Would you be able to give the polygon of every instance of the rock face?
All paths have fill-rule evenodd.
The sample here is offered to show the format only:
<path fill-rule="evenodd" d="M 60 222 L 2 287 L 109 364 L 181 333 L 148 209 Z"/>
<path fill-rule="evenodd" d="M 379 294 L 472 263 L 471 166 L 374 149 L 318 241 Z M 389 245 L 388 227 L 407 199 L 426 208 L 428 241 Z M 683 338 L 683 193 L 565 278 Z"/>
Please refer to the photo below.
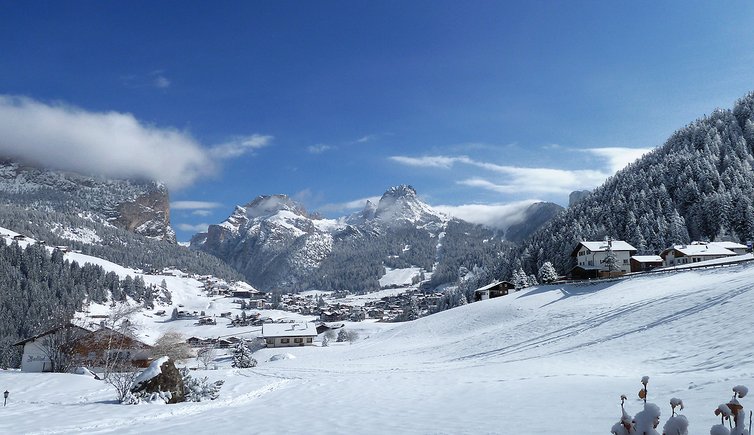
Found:
<path fill-rule="evenodd" d="M 332 236 L 321 224 L 326 221 L 311 217 L 302 206 L 284 195 L 264 195 L 243 206 L 237 206 L 234 211 L 222 224 L 210 225 L 207 232 L 195 235 L 191 241 L 192 248 L 200 249 L 216 256 L 225 261 L 245 275 L 254 285 L 264 288 L 294 288 L 302 279 L 310 274 L 331 252 L 333 240 Z"/>
<path fill-rule="evenodd" d="M 66 172 L 41 169 L 6 160 L 0 160 L 0 202 L 63 213 L 73 213 L 98 221 L 116 226 L 151 238 L 175 243 L 175 233 L 170 224 L 168 191 L 164 185 L 151 181 L 125 180 L 115 180 Z"/>
<path fill-rule="evenodd" d="M 135 395 L 144 395 L 148 393 L 164 393 L 169 392 L 171 397 L 166 403 L 173 404 L 185 401 L 183 379 L 180 372 L 171 360 L 166 357 L 155 360 L 155 361 L 137 377 L 130 391 Z"/>

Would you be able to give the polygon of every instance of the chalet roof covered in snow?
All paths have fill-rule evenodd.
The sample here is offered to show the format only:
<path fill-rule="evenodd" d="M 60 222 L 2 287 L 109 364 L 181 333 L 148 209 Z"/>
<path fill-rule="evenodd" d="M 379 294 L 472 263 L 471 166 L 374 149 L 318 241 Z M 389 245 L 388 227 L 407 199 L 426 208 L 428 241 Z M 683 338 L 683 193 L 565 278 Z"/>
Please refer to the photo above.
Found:
<path fill-rule="evenodd" d="M 658 255 L 635 255 L 630 258 L 641 263 L 662 262 L 663 262 L 663 258 Z"/>
<path fill-rule="evenodd" d="M 582 247 L 586 247 L 589 251 L 594 252 L 602 252 L 607 251 L 608 247 L 608 241 L 581 241 L 574 249 L 571 255 L 576 256 L 581 248 Z M 611 242 L 613 252 L 614 251 L 636 251 L 638 250 L 628 243 L 624 241 L 615 240 Z"/>
<path fill-rule="evenodd" d="M 511 283 L 506 281 L 497 281 L 482 287 L 481 287 L 475 290 L 476 291 L 485 291 L 504 283 L 508 284 L 512 287 L 514 287 L 515 286 Z"/>
<path fill-rule="evenodd" d="M 665 256 L 669 251 L 674 250 L 679 252 L 686 256 L 732 256 L 737 255 L 733 252 L 718 244 L 714 243 L 705 244 L 701 243 L 695 243 L 697 244 L 680 245 L 676 245 L 663 251 L 662 255 Z"/>
<path fill-rule="evenodd" d="M 262 333 L 262 337 L 266 338 L 285 337 L 289 337 L 316 336 L 317 334 L 316 328 L 313 323 L 305 322 L 300 323 L 272 323 L 263 325 Z"/>
<path fill-rule="evenodd" d="M 730 241 L 725 241 L 721 242 L 709 242 L 708 246 L 709 245 L 713 245 L 725 248 L 730 250 L 737 249 L 747 249 L 747 246 L 742 244 Z"/>

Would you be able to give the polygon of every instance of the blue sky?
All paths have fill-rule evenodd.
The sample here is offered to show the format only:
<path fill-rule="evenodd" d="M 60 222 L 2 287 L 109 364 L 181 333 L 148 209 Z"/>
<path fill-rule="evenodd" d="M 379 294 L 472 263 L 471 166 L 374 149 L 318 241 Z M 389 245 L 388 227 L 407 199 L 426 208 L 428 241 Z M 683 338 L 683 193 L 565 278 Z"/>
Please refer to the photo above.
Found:
<path fill-rule="evenodd" d="M 570 190 L 594 187 L 643 151 L 659 145 L 675 130 L 717 107 L 728 107 L 754 87 L 754 3 L 738 2 L 471 1 L 467 2 L 424 1 L 104 2 L 30 2 L 0 3 L 0 153 L 48 165 L 120 176 L 163 178 L 171 190 L 174 224 L 182 241 L 206 224 L 222 221 L 234 208 L 261 194 L 286 193 L 327 216 L 345 215 L 394 184 L 412 184 L 427 202 L 462 217 L 491 224 L 535 199 L 566 204 Z"/>

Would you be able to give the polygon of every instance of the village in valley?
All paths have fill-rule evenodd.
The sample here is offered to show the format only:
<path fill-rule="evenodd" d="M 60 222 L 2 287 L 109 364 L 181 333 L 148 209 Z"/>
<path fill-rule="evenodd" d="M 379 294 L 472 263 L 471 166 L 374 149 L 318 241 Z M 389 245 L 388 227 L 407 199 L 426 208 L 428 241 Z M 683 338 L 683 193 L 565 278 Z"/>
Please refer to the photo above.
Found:
<path fill-rule="evenodd" d="M 405 282 L 390 282 L 379 292 L 354 294 L 347 291 L 287 293 L 259 290 L 244 282 L 230 282 L 211 276 L 189 275 L 174 269 L 139 272 L 117 268 L 120 273 L 132 273 L 166 288 L 171 295 L 171 302 L 159 305 L 152 311 L 132 309 L 122 318 L 113 318 L 112 311 L 116 306 L 92 306 L 74 322 L 61 325 L 16 343 L 23 351 L 21 372 L 59 371 L 56 360 L 62 358 L 49 347 L 60 345 L 61 331 L 77 338 L 66 347 L 80 369 L 94 374 L 105 369 L 109 354 L 127 358 L 137 367 L 144 367 L 153 361 L 152 348 L 161 336 L 172 334 L 173 345 L 193 349 L 182 356 L 189 358 L 209 353 L 213 358 L 205 361 L 205 367 L 216 366 L 214 359 L 242 347 L 252 352 L 262 348 L 327 346 L 329 342 L 352 342 L 359 338 L 360 324 L 391 323 L 414 320 L 435 313 L 443 292 L 426 292 L 412 276 Z M 510 280 L 499 280 L 474 290 L 472 303 L 508 295 L 529 286 L 564 283 L 595 282 L 604 279 L 626 279 L 649 273 L 673 272 L 753 261 L 751 246 L 728 241 L 714 242 L 695 242 L 670 246 L 657 255 L 636 255 L 638 250 L 625 241 L 606 239 L 599 241 L 581 241 L 571 253 L 575 266 L 564 275 L 557 275 L 551 265 L 541 267 L 538 279 L 516 271 Z M 55 247 L 73 260 L 98 262 L 108 267 L 106 262 L 73 252 L 64 247 Z M 22 235 L 7 231 L 4 235 L 9 241 L 25 244 L 40 243 Z"/>

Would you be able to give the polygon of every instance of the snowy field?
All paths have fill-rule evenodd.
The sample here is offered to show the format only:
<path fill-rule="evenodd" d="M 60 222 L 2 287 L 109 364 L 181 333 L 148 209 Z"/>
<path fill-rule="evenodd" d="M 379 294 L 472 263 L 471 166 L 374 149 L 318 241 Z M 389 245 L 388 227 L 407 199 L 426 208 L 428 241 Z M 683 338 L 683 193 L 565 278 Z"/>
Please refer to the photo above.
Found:
<path fill-rule="evenodd" d="M 68 434 L 73 433 L 193 433 L 206 431 L 265 434 L 337 433 L 480 434 L 607 434 L 620 415 L 620 394 L 628 395 L 627 410 L 634 415 L 641 408 L 637 396 L 642 375 L 650 375 L 649 400 L 661 406 L 663 423 L 670 413 L 669 398 L 678 397 L 684 400 L 692 434 L 706 434 L 718 420 L 711 410 L 730 399 L 734 384 L 754 386 L 754 340 L 751 330 L 754 307 L 754 264 L 647 277 L 600 284 L 545 286 L 462 307 L 403 324 L 357 323 L 345 327 L 361 329 L 355 344 L 333 343 L 329 346 L 263 350 L 254 354 L 260 366 L 249 369 L 230 369 L 228 358 L 219 358 L 219 370 L 196 373 L 225 381 L 220 398 L 212 402 L 127 406 L 113 403 L 114 393 L 106 384 L 80 375 L 24 373 L 0 370 L 0 388 L 11 393 L 0 422 L 0 433 Z M 269 362 L 273 354 L 290 353 L 296 358 Z M 754 408 L 754 397 L 741 399 L 746 410 Z"/>

